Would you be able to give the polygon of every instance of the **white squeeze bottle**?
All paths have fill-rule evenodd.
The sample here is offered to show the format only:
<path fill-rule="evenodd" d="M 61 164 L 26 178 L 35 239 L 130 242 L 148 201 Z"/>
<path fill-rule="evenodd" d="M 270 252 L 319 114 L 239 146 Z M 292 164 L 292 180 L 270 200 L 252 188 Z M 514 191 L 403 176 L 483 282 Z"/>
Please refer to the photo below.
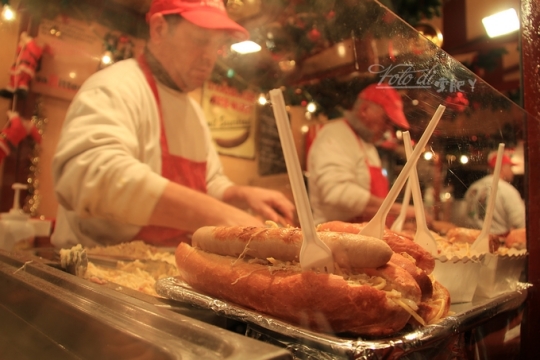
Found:
<path fill-rule="evenodd" d="M 11 251 L 15 246 L 15 245 L 26 248 L 32 245 L 36 234 L 35 233 L 34 226 L 29 222 L 30 215 L 24 213 L 20 208 L 20 190 L 27 189 L 29 186 L 15 182 L 12 186 L 15 192 L 13 207 L 9 212 L 0 214 L 0 249 Z"/>

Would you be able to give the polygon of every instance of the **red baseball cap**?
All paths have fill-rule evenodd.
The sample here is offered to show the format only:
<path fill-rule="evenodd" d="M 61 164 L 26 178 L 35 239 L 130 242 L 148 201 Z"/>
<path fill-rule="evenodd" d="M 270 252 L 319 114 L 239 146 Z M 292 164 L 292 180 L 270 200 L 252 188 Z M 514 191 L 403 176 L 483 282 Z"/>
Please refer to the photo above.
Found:
<path fill-rule="evenodd" d="M 231 31 L 234 37 L 240 40 L 247 40 L 249 37 L 249 32 L 244 28 L 230 18 L 227 13 L 224 5 L 223 0 L 153 0 L 146 16 L 147 23 L 153 14 L 161 14 L 165 15 L 172 14 L 178 14 L 190 22 L 198 26 L 209 29 L 224 30 Z"/>
<path fill-rule="evenodd" d="M 497 159 L 497 152 L 491 152 L 488 156 L 488 164 L 491 168 L 495 168 Z M 517 163 L 513 162 L 510 157 L 506 154 L 503 153 L 502 158 L 501 165 L 507 164 L 513 166 L 517 165 Z"/>
<path fill-rule="evenodd" d="M 403 129 L 408 130 L 410 126 L 403 112 L 403 103 L 400 95 L 391 85 L 371 84 L 364 89 L 359 93 L 358 98 L 373 102 L 381 106 L 385 111 L 387 115 L 394 124 Z"/>

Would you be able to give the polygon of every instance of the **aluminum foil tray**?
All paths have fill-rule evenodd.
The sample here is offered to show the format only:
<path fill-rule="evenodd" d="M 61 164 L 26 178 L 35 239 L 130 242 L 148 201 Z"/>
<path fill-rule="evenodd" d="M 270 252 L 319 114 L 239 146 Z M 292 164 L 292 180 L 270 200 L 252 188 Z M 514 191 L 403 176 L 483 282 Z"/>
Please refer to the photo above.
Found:
<path fill-rule="evenodd" d="M 477 299 L 469 303 L 456 304 L 451 307 L 451 315 L 435 325 L 429 325 L 415 330 L 407 329 L 390 337 L 372 339 L 346 338 L 318 333 L 303 329 L 243 307 L 213 298 L 198 292 L 177 277 L 170 277 L 157 281 L 156 292 L 163 297 L 213 311 L 222 316 L 247 323 L 247 336 L 285 347 L 299 359 L 386 359 L 405 358 L 410 355 L 415 359 L 427 359 L 443 352 L 451 358 L 465 358 L 460 345 L 463 340 L 462 333 L 504 312 L 516 309 L 526 301 L 528 284 L 521 282 L 515 291 L 505 293 L 490 299 Z"/>

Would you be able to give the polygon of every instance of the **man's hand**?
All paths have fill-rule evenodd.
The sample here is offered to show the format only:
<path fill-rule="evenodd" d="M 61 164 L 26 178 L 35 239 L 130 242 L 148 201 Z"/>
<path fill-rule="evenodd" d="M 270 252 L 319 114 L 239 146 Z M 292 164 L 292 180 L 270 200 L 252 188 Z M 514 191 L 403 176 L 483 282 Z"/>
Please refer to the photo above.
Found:
<path fill-rule="evenodd" d="M 223 200 L 228 203 L 240 207 L 248 207 L 263 218 L 265 220 L 270 220 L 283 225 L 289 225 L 294 224 L 295 208 L 294 204 L 282 193 L 278 191 L 258 187 L 233 185 L 224 192 Z"/>

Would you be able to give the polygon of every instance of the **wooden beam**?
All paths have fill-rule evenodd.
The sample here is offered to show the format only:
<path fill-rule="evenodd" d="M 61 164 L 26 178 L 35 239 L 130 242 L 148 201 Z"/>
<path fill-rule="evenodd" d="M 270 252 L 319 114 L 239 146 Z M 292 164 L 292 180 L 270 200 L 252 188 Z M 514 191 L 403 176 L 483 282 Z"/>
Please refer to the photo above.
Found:
<path fill-rule="evenodd" d="M 451 1 L 444 1 L 442 10 L 443 22 L 442 31 L 444 39 L 442 48 L 446 51 L 467 42 L 466 13 L 466 0 L 453 0 Z"/>
<path fill-rule="evenodd" d="M 529 255 L 527 269 L 527 280 L 534 286 L 529 289 L 527 304 L 521 329 L 521 359 L 540 359 L 540 347 L 538 343 L 538 334 L 540 334 L 540 225 L 538 219 L 540 215 L 540 191 L 538 184 L 540 177 L 540 167 L 536 166 L 540 158 L 540 83 L 538 79 L 538 68 L 540 68 L 540 35 L 537 30 L 540 26 L 540 3 L 536 0 L 521 0 L 521 23 L 522 67 L 524 108 L 530 115 L 527 120 L 525 151 L 525 172 L 527 208 L 527 242 Z"/>
<path fill-rule="evenodd" d="M 509 44 L 515 43 L 517 44 L 519 40 L 519 35 L 517 31 L 513 33 L 495 38 L 490 38 L 486 36 L 477 38 L 463 43 L 450 48 L 450 47 L 444 48 L 448 53 L 453 56 L 469 53 L 475 52 L 486 51 L 502 48 Z"/>

